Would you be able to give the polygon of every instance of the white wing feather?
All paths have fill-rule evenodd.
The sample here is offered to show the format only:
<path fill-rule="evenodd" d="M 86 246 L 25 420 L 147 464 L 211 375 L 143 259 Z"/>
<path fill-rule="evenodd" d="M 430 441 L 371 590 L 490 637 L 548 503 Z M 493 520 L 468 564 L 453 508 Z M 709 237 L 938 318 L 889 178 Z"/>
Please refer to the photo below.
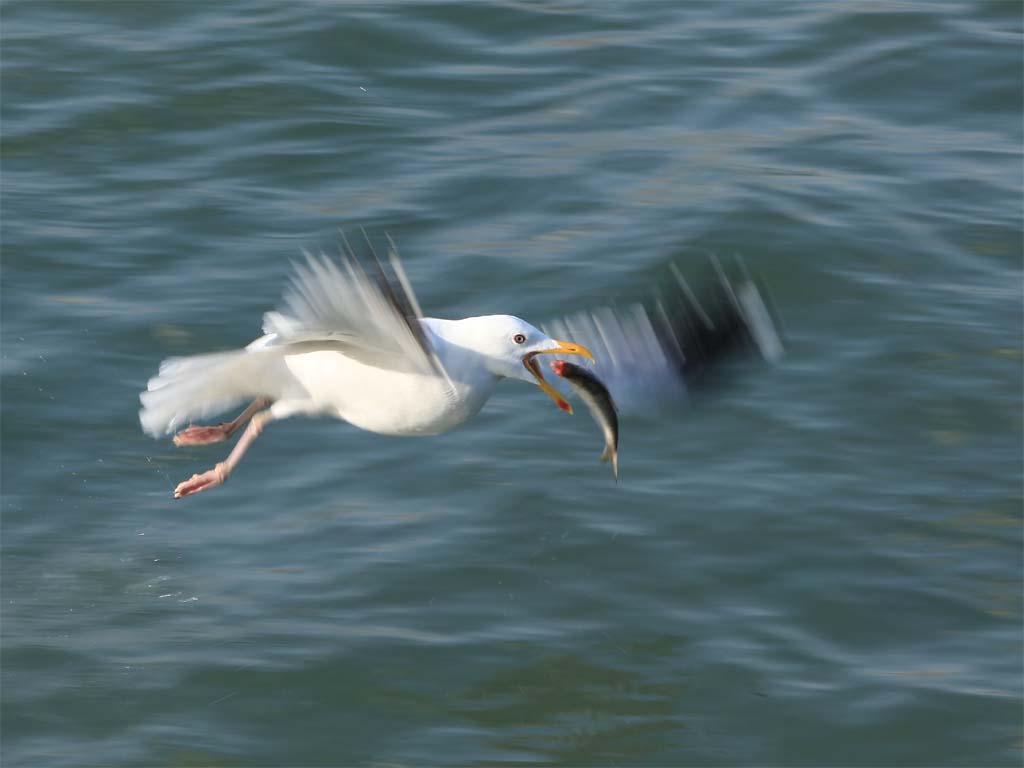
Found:
<path fill-rule="evenodd" d="M 381 367 L 439 373 L 439 361 L 419 328 L 418 305 L 393 253 L 391 262 L 401 282 L 394 286 L 381 274 L 381 280 L 373 280 L 354 258 L 344 256 L 340 264 L 322 254 L 315 256 L 306 252 L 306 264 L 296 264 L 291 283 L 285 294 L 283 311 L 265 313 L 263 329 L 266 335 L 249 346 L 256 349 L 280 345 L 313 347 L 332 346 L 357 359 Z"/>

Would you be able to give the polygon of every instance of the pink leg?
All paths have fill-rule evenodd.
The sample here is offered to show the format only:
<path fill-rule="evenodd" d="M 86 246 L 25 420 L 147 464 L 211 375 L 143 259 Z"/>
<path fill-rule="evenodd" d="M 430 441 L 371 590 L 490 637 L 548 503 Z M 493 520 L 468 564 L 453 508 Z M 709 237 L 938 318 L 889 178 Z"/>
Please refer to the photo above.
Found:
<path fill-rule="evenodd" d="M 229 438 L 260 410 L 268 406 L 271 402 L 269 398 L 263 397 L 253 401 L 234 421 L 208 426 L 198 425 L 190 426 L 174 435 L 173 441 L 177 446 L 209 444 L 222 441 Z"/>
<path fill-rule="evenodd" d="M 274 419 L 269 409 L 255 414 L 242 436 L 225 461 L 219 463 L 212 469 L 200 474 L 193 475 L 190 479 L 179 484 L 174 491 L 174 498 L 179 498 L 206 490 L 224 483 L 249 447 L 262 431 L 265 424 Z"/>

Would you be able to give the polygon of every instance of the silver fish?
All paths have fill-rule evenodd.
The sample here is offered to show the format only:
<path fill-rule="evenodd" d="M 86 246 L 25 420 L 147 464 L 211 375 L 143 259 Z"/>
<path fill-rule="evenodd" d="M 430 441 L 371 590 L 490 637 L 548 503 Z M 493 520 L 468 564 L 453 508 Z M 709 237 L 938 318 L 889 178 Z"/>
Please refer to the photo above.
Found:
<path fill-rule="evenodd" d="M 560 360 L 556 360 L 551 363 L 552 371 L 567 381 L 582 399 L 601 428 L 605 439 L 605 447 L 600 459 L 603 462 L 610 460 L 616 482 L 618 477 L 617 460 L 618 438 L 618 424 L 617 409 L 609 391 L 599 379 L 587 370 L 575 364 Z"/>

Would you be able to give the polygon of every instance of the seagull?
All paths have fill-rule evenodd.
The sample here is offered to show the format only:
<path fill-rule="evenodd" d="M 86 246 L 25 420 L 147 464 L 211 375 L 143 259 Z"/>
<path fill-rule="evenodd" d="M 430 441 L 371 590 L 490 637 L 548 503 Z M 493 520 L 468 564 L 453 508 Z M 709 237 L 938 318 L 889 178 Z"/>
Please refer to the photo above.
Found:
<path fill-rule="evenodd" d="M 502 379 L 518 379 L 538 386 L 562 410 L 572 414 L 572 405 L 544 378 L 537 358 L 542 355 L 583 357 L 595 365 L 594 372 L 608 385 L 620 407 L 685 401 L 687 388 L 710 363 L 722 357 L 740 340 L 753 345 L 771 362 L 781 353 L 781 342 L 760 291 L 746 278 L 737 289 L 720 273 L 717 317 L 700 305 L 679 272 L 672 290 L 649 308 L 637 304 L 622 311 L 606 308 L 554 321 L 552 326 L 589 342 L 560 340 L 514 315 L 487 315 L 454 320 L 424 317 L 391 238 L 386 259 L 357 257 L 348 244 L 337 259 L 305 252 L 305 262 L 296 264 L 280 310 L 264 314 L 263 335 L 242 349 L 166 359 L 140 396 L 142 430 L 155 438 L 170 434 L 178 447 L 222 442 L 245 430 L 225 460 L 177 485 L 173 498 L 189 496 L 223 484 L 268 423 L 294 416 L 336 417 L 364 430 L 387 435 L 437 435 L 467 422 L 479 412 Z M 233 421 L 212 425 L 191 424 L 249 403 Z M 600 349 L 600 363 L 591 348 Z"/>

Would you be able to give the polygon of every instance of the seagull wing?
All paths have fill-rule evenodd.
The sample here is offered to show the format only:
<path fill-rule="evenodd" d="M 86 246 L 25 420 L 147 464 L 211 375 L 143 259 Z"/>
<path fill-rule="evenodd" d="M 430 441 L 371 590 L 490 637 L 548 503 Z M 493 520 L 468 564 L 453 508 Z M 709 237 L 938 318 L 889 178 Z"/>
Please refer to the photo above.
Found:
<path fill-rule="evenodd" d="M 444 374 L 441 364 L 420 322 L 422 313 L 393 246 L 389 250 L 387 268 L 374 254 L 367 267 L 350 251 L 337 260 L 304 252 L 306 263 L 297 263 L 280 311 L 265 313 L 263 329 L 266 335 L 249 346 L 250 350 L 286 345 L 289 352 L 335 349 L 352 358 L 377 367 L 425 373 Z"/>
<path fill-rule="evenodd" d="M 693 287 L 674 264 L 670 267 L 671 277 L 662 284 L 653 300 L 620 308 L 606 306 L 559 318 L 543 326 L 544 331 L 555 338 L 570 338 L 592 350 L 596 360 L 592 371 L 608 388 L 619 410 L 624 413 L 648 413 L 685 404 L 690 391 L 708 380 L 720 361 L 739 351 L 754 352 L 773 364 L 783 355 L 782 335 L 764 289 L 741 266 L 737 276 L 729 277 L 716 259 L 711 259 L 711 273 Z"/>

